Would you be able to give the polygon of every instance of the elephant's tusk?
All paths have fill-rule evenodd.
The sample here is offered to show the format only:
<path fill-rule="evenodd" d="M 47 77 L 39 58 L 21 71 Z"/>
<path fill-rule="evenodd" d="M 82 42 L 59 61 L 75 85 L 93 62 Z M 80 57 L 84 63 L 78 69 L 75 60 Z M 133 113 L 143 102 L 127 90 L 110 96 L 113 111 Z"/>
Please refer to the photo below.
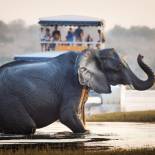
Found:
<path fill-rule="evenodd" d="M 80 104 L 79 105 L 81 109 L 81 118 L 84 125 L 86 124 L 85 113 L 85 104 L 88 98 L 89 88 L 87 86 L 83 86 L 82 92 L 80 100 Z"/>

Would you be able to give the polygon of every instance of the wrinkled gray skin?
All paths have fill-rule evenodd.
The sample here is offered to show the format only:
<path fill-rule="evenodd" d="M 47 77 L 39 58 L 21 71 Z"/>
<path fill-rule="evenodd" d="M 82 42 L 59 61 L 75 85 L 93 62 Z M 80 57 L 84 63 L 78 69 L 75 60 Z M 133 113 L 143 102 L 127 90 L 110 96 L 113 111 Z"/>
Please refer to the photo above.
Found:
<path fill-rule="evenodd" d="M 138 63 L 143 70 L 148 75 L 148 79 L 145 81 L 138 79 L 126 64 L 122 61 L 114 50 L 115 49 L 106 49 L 99 51 L 84 51 L 81 55 L 81 53 L 70 52 L 51 59 L 50 61 L 31 62 L 17 61 L 9 63 L 0 67 L 0 128 L 2 133 L 21 134 L 29 134 L 34 133 L 36 129 L 46 126 L 58 120 L 59 120 L 65 125 L 69 127 L 74 133 L 84 133 L 86 130 L 78 116 L 79 110 L 79 102 L 83 86 L 81 85 L 85 85 L 99 93 L 111 93 L 111 85 L 123 84 L 131 85 L 138 90 L 144 90 L 149 88 L 153 85 L 154 77 L 151 70 L 142 60 L 142 56 L 138 56 Z"/>

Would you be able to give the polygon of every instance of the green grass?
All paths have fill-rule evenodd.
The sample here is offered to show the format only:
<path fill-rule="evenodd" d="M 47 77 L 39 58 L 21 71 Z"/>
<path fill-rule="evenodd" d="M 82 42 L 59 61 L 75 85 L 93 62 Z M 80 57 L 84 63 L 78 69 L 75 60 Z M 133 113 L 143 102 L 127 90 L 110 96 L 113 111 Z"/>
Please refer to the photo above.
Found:
<path fill-rule="evenodd" d="M 47 149 L 41 150 L 36 148 L 34 149 L 26 149 L 28 150 L 20 149 L 15 151 L 11 150 L 0 150 L 0 155 L 155 155 L 155 148 L 149 148 L 135 149 L 131 149 L 127 150 L 123 149 L 116 149 L 105 151 L 94 151 L 88 150 L 90 151 L 84 151 L 83 149 L 71 150 L 57 150 Z"/>
<path fill-rule="evenodd" d="M 109 121 L 114 122 L 155 122 L 155 111 L 138 111 L 134 112 L 122 112 L 106 113 L 97 115 L 93 115 L 93 116 L 87 118 L 87 121 L 96 122 L 111 122 Z"/>

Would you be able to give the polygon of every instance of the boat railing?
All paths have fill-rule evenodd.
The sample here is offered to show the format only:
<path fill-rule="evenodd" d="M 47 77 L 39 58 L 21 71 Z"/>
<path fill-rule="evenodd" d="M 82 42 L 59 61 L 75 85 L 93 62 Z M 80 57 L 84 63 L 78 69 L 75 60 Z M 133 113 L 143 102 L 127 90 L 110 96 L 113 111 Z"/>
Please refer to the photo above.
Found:
<path fill-rule="evenodd" d="M 75 41 L 71 42 L 67 41 L 42 41 L 39 43 L 44 44 L 54 44 L 58 45 L 56 44 L 67 45 L 89 45 L 87 44 L 91 45 L 95 45 L 99 44 L 100 45 L 104 43 L 98 42 L 93 42 L 95 41 L 91 42 L 86 42 L 82 41 L 82 42 L 77 41 L 79 42 Z"/>
<path fill-rule="evenodd" d="M 91 48 L 95 49 L 95 48 L 99 49 L 104 47 L 104 44 L 101 42 L 89 42 L 81 41 L 83 42 L 75 41 L 71 42 L 67 41 L 41 41 L 40 43 L 45 45 L 46 46 L 47 46 L 45 50 L 46 51 L 54 50 L 61 51 L 72 50 L 79 51 L 83 51 L 84 49 Z"/>

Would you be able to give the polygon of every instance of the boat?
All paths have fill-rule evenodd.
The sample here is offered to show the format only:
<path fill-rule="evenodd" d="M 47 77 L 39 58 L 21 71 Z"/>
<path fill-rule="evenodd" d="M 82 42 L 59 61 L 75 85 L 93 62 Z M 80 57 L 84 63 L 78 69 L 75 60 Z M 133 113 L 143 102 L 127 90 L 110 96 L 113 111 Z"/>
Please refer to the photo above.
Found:
<path fill-rule="evenodd" d="M 82 52 L 84 49 L 91 48 L 95 49 L 96 48 L 103 49 L 104 47 L 104 43 L 105 39 L 103 37 L 103 41 L 98 39 L 88 40 L 90 41 L 82 40 L 78 40 L 74 37 L 72 41 L 65 40 L 67 39 L 63 36 L 64 39 L 62 39 L 54 40 L 53 38 L 48 40 L 41 38 L 40 43 L 41 46 L 49 46 L 54 45 L 54 48 L 49 48 L 41 49 L 40 52 L 36 52 L 27 54 L 17 55 L 14 58 L 15 61 L 21 60 L 28 61 L 35 61 L 48 60 L 52 58 L 60 55 L 67 52 L 72 51 Z M 66 30 L 70 29 L 71 28 L 75 30 L 75 29 L 79 28 L 83 29 L 84 33 L 87 32 L 87 34 L 91 34 L 94 33 L 92 32 L 97 33 L 93 35 L 98 35 L 98 30 L 102 34 L 103 34 L 104 28 L 104 20 L 102 19 L 91 17 L 84 16 L 70 15 L 60 15 L 62 16 L 57 16 L 42 18 L 40 18 L 38 22 L 41 30 L 50 31 L 54 31 L 54 28 L 57 27 L 59 31 L 67 32 Z M 96 93 L 91 91 L 89 99 L 88 98 L 89 103 L 94 103 L 94 97 L 98 96 L 99 100 L 99 101 L 103 102 L 102 98 L 99 94 L 93 95 Z M 65 33 L 61 33 L 65 35 L 67 35 Z"/>

